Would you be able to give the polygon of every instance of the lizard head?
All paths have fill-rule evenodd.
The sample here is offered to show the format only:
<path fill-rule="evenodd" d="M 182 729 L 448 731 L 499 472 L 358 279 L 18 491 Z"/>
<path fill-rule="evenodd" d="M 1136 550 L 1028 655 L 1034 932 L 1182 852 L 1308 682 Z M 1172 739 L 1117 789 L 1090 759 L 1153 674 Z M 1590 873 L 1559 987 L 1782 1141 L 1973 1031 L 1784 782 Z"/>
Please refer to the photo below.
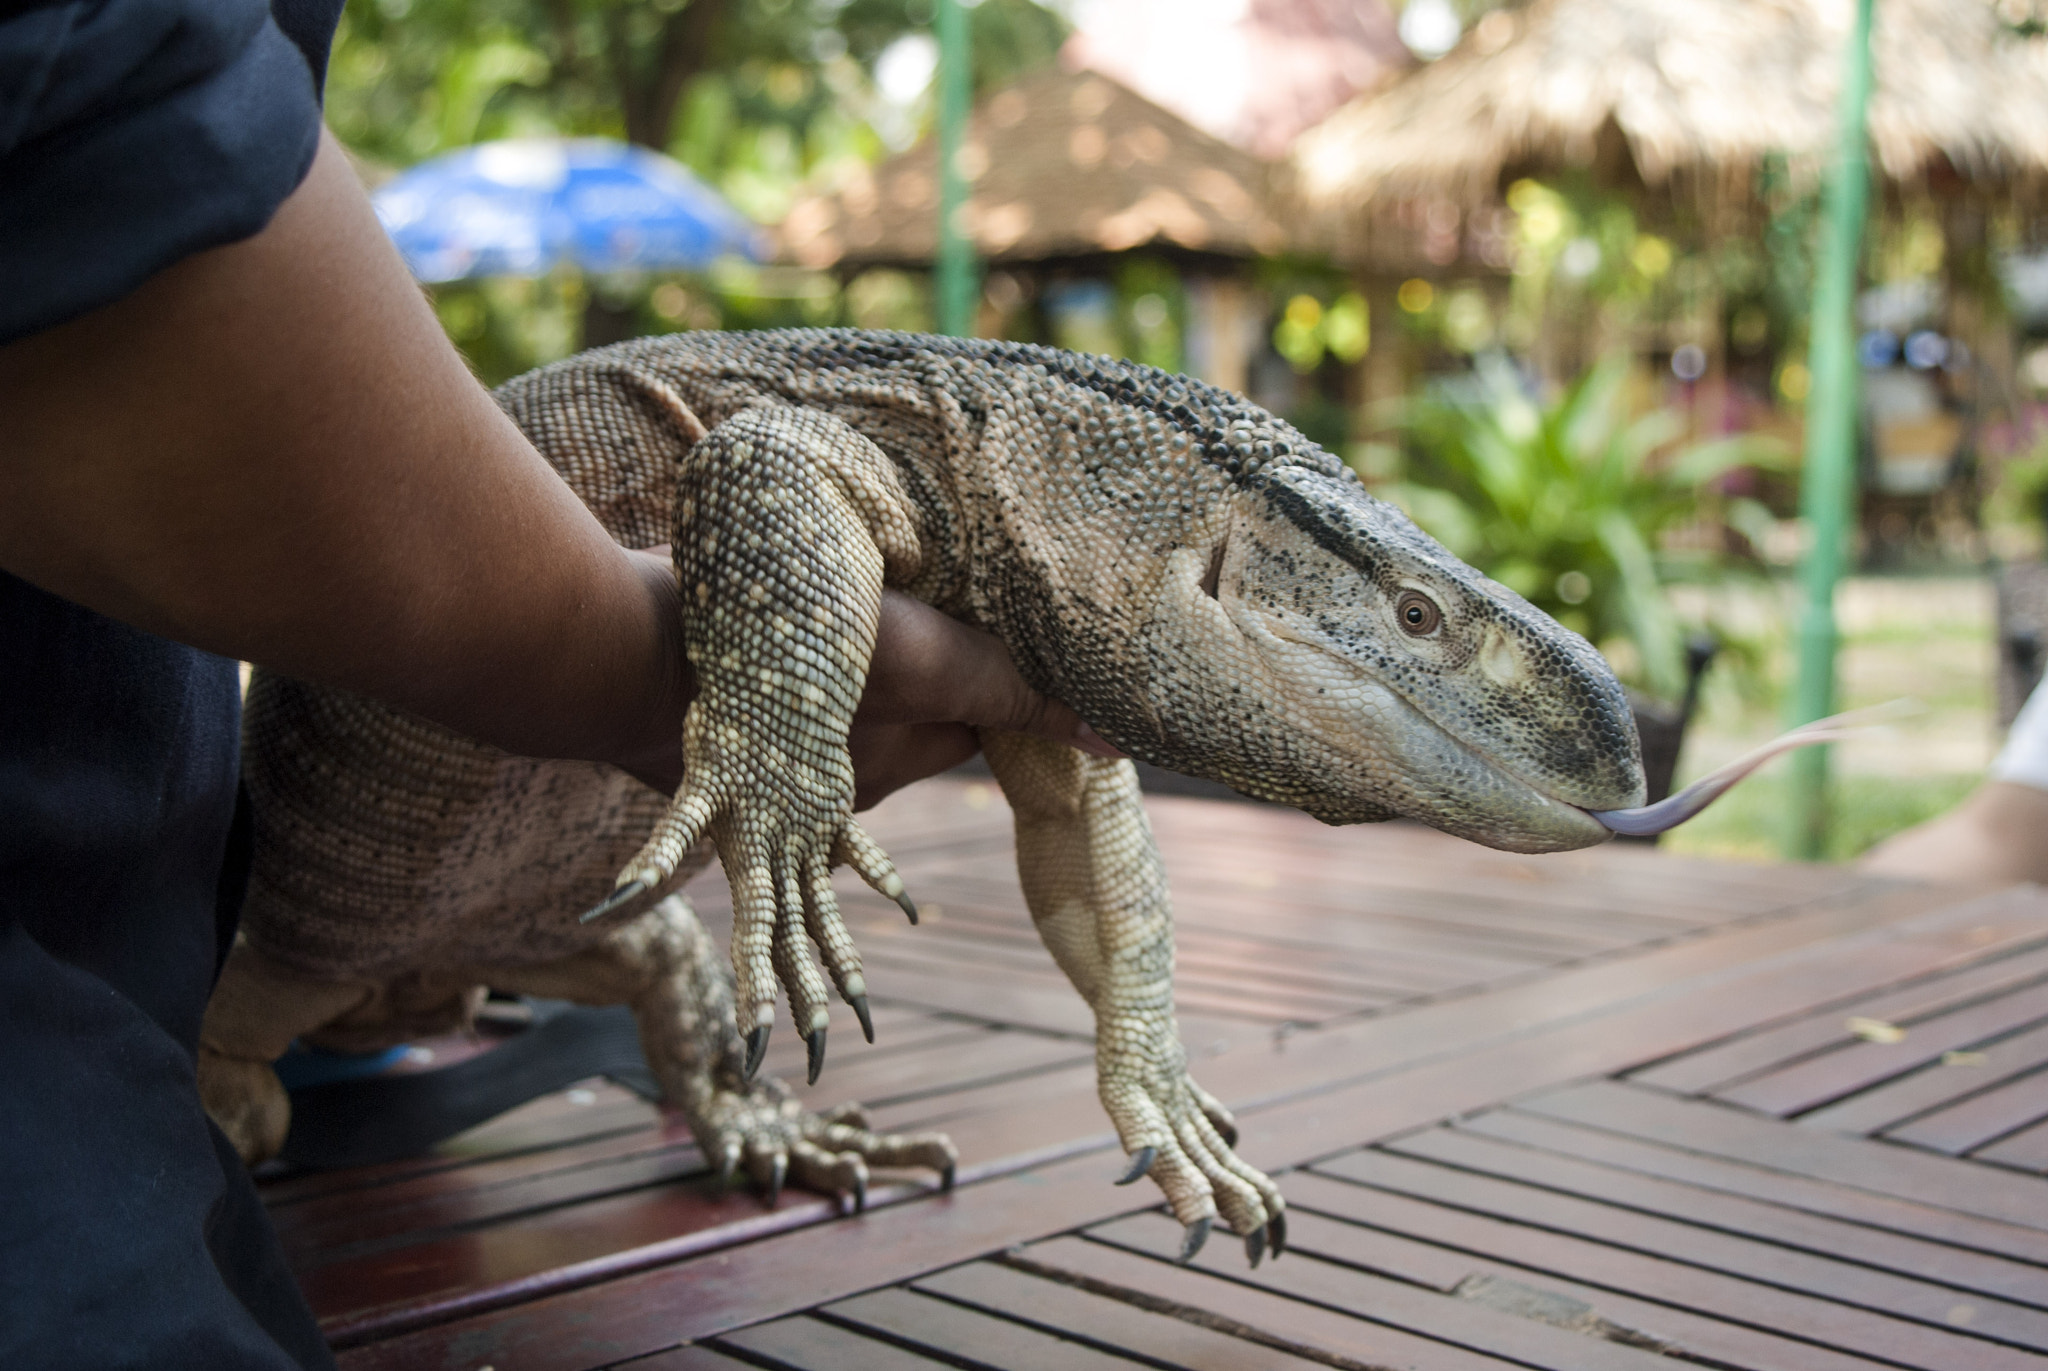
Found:
<path fill-rule="evenodd" d="M 1641 805 L 1644 783 L 1633 716 L 1619 684 L 1597 650 L 1514 593 L 1459 561 L 1391 505 L 1369 495 L 1350 473 L 1312 448 L 1292 461 L 1273 461 L 1236 482 L 1208 529 L 1215 543 L 1183 548 L 1158 591 L 1152 641 L 1206 642 L 1210 650 L 1175 665 L 1169 676 L 1202 684 L 1154 696 L 1158 747 L 1130 749 L 1166 765 L 1213 776 L 1247 793 L 1294 805 L 1332 824 L 1406 816 L 1490 846 L 1519 851 L 1565 850 L 1605 841 L 1609 831 L 1586 812 Z"/>

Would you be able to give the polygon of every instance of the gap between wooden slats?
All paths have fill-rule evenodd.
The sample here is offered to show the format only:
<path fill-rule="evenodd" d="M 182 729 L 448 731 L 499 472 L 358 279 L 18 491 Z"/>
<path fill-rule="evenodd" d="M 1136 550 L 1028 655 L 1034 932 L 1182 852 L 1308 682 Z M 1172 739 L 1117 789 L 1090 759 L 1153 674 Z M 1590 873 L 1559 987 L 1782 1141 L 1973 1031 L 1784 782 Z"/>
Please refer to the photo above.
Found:
<path fill-rule="evenodd" d="M 1549 1272 L 1571 1281 L 1812 1342 L 1850 1354 L 1937 1371 L 2044 1371 L 2048 1358 L 1817 1294 L 1756 1280 L 1746 1271 L 1733 1272 L 1604 1240 L 1598 1235 L 1533 1226 L 1513 1212 L 1521 1206 L 1510 1201 L 1497 1213 L 1472 1191 L 1486 1189 L 1461 1176 L 1457 1208 L 1436 1198 L 1315 1176 L 1290 1179 L 1295 1207 L 1363 1227 L 1341 1236 L 1372 1251 L 1374 1229 L 1433 1246 L 1455 1249 L 1468 1258 L 1511 1264 L 1537 1276 L 1520 1278 L 1539 1289 Z M 1955 1297 L 1942 1310 L 1976 1302 L 1975 1297 Z M 1360 1253 L 1356 1260 L 1386 1260 L 1385 1255 Z M 1655 1334 L 1655 1323 L 1631 1326 Z M 1382 1177 L 1394 1168 L 1375 1168 Z"/>
<path fill-rule="evenodd" d="M 1851 1015 L 1887 1022 L 1907 1022 L 1986 999 L 2048 976 L 2048 946 L 2035 945 L 1961 969 L 1913 979 L 1909 984 L 1877 994 L 1847 999 L 1800 1014 L 1791 1021 L 1766 1025 L 1723 1042 L 1693 1050 L 1631 1074 L 1631 1079 L 1679 1093 L 1705 1094 L 1735 1085 L 1753 1075 L 1856 1040 L 1845 1024 Z"/>

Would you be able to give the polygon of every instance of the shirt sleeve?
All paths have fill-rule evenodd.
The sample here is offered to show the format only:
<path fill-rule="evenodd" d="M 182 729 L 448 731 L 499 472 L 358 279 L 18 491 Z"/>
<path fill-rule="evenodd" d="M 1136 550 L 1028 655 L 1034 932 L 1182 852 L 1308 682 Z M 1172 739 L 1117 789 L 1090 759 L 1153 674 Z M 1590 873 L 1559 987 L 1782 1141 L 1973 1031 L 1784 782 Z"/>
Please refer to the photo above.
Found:
<path fill-rule="evenodd" d="M 45 329 L 121 297 L 154 273 L 192 253 L 247 237 L 260 230 L 304 177 L 317 146 L 321 117 L 317 79 L 340 7 L 331 0 L 287 0 L 282 28 L 266 0 L 74 0 L 70 3 L 0 4 L 0 344 Z"/>

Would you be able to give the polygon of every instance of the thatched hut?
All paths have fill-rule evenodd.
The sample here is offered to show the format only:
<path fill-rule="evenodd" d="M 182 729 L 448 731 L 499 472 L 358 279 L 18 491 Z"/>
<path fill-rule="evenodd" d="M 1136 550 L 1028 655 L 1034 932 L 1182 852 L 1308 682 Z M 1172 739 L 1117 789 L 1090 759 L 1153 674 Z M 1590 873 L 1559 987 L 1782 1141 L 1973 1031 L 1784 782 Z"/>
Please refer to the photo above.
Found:
<path fill-rule="evenodd" d="M 1178 116 L 1100 74 L 1055 69 L 1038 73 L 981 101 L 972 114 L 960 157 L 970 188 L 964 227 L 997 281 L 1033 300 L 1060 278 L 1105 278 L 1124 255 L 1143 252 L 1170 264 L 1188 284 L 1190 364 L 1217 383 L 1244 388 L 1247 360 L 1265 319 L 1245 288 L 1246 263 L 1291 245 L 1286 219 L 1275 207 L 1275 166 L 1194 127 Z M 937 253 L 937 146 L 929 139 L 796 204 L 778 230 L 780 254 L 791 263 L 850 275 L 874 267 L 925 270 Z"/>
<path fill-rule="evenodd" d="M 1490 12 L 1448 55 L 1351 104 L 1299 139 L 1294 159 L 1304 197 L 1320 209 L 1350 212 L 1404 197 L 1429 197 L 1471 204 L 1491 199 L 1508 177 L 1562 165 L 1591 165 L 1659 187 L 1676 177 L 1744 174 L 1769 152 L 1816 160 L 1829 149 L 1852 0 L 1537 0 L 1523 9 Z M 2048 171 L 2048 58 L 2041 43 L 2020 39 L 1983 0 L 1883 0 L 1873 38 L 1875 78 L 1867 122 L 1878 169 L 1894 182 L 1951 177 L 2008 188 Z"/>
<path fill-rule="evenodd" d="M 991 264 L 1045 264 L 1153 246 L 1178 254 L 1239 259 L 1283 250 L 1289 236 L 1271 205 L 1272 165 L 1215 138 L 1116 82 L 1094 73 L 1052 69 L 1028 78 L 982 101 L 973 112 L 960 158 L 971 189 L 965 225 L 978 253 Z M 902 154 L 855 172 L 827 192 L 798 201 L 778 231 L 790 259 L 811 268 L 930 264 L 937 248 L 937 149 L 929 137 Z"/>
<path fill-rule="evenodd" d="M 1447 56 L 1349 104 L 1296 142 L 1295 187 L 1334 248 L 1358 261 L 1385 257 L 1393 225 L 1428 214 L 1448 226 L 1453 253 L 1514 179 L 1578 167 L 1606 186 L 1636 191 L 1641 213 L 1699 244 L 1760 236 L 1757 171 L 1767 157 L 1784 157 L 1796 175 L 1815 176 L 1834 143 L 1837 98 L 1854 0 L 1537 0 L 1487 14 Z M 1913 391 L 1912 418 L 1874 414 L 1877 487 L 1904 490 L 1963 467 L 1951 461 L 1966 426 L 1956 404 L 1977 415 L 2012 394 L 2011 335 L 2002 323 L 1989 253 L 1988 211 L 1997 203 L 2039 204 L 2048 185 L 2048 44 L 2021 36 L 1988 0 L 1879 0 L 1873 34 L 1874 83 L 1866 119 L 1874 167 L 1892 209 L 1912 204 L 1943 230 L 1942 289 L 1926 298 L 1946 300 L 1945 334 L 1965 340 L 1994 385 L 1956 381 L 1966 399 L 1942 398 L 1925 376 L 1891 376 Z M 1711 358 L 1707 392 L 1716 392 L 1726 351 L 1720 305 L 1709 291 L 1681 330 Z M 1593 345 L 1559 354 L 1575 366 Z M 1556 330 L 1545 330 L 1543 347 L 1557 349 Z"/>

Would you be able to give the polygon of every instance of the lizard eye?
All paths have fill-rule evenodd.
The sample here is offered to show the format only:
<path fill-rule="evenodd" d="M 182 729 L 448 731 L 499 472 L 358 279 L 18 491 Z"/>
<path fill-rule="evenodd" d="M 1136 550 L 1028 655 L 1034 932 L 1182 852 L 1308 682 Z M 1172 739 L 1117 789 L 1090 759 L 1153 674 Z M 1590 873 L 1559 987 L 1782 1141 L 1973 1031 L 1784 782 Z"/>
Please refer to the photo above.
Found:
<path fill-rule="evenodd" d="M 1442 611 L 1432 600 L 1419 592 L 1409 590 L 1402 595 L 1396 604 L 1396 617 L 1403 631 L 1414 637 L 1426 637 L 1435 633 L 1442 623 Z"/>

